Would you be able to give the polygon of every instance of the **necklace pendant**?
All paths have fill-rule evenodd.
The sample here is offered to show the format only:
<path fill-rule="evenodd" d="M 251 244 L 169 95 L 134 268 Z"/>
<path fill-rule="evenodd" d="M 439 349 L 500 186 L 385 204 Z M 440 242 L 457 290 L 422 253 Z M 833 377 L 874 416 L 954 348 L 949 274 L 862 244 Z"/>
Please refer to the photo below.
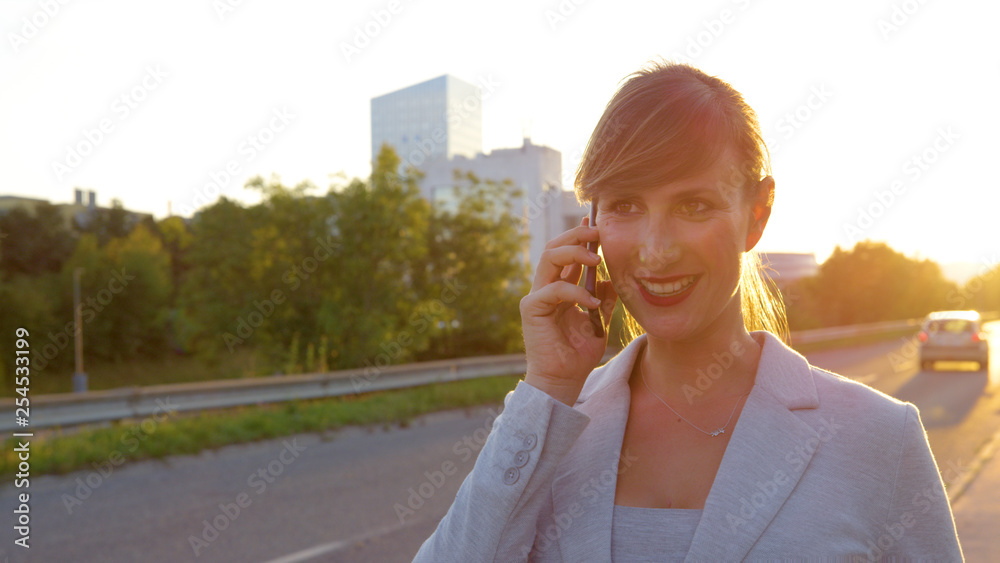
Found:
<path fill-rule="evenodd" d="M 714 437 L 716 436 L 720 436 L 719 435 L 724 433 L 725 431 L 725 429 L 724 428 L 720 428 L 710 434 Z"/>

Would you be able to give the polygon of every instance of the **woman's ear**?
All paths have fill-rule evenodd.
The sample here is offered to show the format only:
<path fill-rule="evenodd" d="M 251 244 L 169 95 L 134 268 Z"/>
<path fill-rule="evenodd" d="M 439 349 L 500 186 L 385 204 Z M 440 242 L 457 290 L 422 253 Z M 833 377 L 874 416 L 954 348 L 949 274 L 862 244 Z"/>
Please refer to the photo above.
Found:
<path fill-rule="evenodd" d="M 765 228 L 770 215 L 774 198 L 775 182 L 772 176 L 766 176 L 757 183 L 756 191 L 752 193 L 751 212 L 747 234 L 746 245 L 745 251 L 749 251 L 753 249 L 759 241 Z"/>

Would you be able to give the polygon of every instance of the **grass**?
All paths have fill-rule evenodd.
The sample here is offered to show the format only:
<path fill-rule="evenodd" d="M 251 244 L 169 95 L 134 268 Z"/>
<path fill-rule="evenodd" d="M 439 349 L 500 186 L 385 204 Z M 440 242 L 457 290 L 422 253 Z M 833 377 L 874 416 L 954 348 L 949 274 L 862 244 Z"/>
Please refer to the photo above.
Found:
<path fill-rule="evenodd" d="M 39 432 L 31 443 L 31 474 L 61 474 L 82 469 L 100 470 L 132 461 L 198 453 L 203 450 L 302 433 L 331 431 L 350 425 L 407 425 L 412 418 L 426 413 L 449 409 L 498 404 L 523 376 L 519 374 L 458 381 L 425 386 L 326 399 L 241 407 L 190 414 L 174 414 L 160 420 L 152 418 L 116 422 L 106 427 L 87 427 Z M 177 368 L 186 366 L 186 362 L 175 359 L 163 365 L 139 367 L 123 365 L 101 373 L 103 377 L 92 380 L 109 386 L 91 386 L 92 389 L 113 387 L 112 382 L 128 381 L 127 385 L 219 379 L 220 372 L 189 367 L 178 375 Z M 842 339 L 836 341 L 795 346 L 800 353 L 867 344 L 912 335 L 913 328 L 890 333 Z M 17 472 L 13 440 L 8 440 L 0 465 L 4 477 L 11 480 Z M 235 377 L 241 377 L 240 366 L 252 360 L 250 355 L 228 359 L 228 373 Z M 39 392 L 38 380 L 33 380 L 32 391 Z"/>

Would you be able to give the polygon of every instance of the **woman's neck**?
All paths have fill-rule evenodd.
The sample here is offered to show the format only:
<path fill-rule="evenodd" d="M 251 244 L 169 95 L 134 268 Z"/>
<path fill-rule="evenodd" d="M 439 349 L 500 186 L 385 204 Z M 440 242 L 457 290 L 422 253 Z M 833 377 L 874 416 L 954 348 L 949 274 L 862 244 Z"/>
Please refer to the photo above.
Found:
<path fill-rule="evenodd" d="M 669 403 L 698 405 L 710 403 L 722 398 L 740 396 L 749 392 L 754 383 L 762 345 L 749 334 L 741 322 L 739 326 L 727 331 L 717 331 L 693 341 L 668 341 L 648 335 L 644 351 L 639 359 L 646 383 L 661 397 Z"/>

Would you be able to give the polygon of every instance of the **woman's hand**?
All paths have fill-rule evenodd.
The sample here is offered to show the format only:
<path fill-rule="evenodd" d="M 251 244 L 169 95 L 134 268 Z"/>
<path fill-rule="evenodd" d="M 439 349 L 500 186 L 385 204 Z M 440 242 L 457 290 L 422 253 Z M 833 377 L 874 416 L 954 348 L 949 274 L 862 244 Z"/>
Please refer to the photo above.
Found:
<path fill-rule="evenodd" d="M 570 406 L 574 405 L 588 375 L 598 364 L 606 350 L 608 327 L 617 299 L 617 295 L 610 281 L 598 281 L 596 290 L 605 324 L 604 336 L 596 336 L 588 313 L 578 308 L 577 303 L 589 309 L 596 306 L 589 292 L 578 284 L 584 266 L 598 266 L 600 257 L 589 252 L 586 247 L 587 242 L 599 240 L 598 229 L 588 226 L 589 219 L 585 217 L 579 227 L 568 230 L 550 241 L 541 255 L 531 291 L 519 302 L 527 361 L 526 382 Z"/>

